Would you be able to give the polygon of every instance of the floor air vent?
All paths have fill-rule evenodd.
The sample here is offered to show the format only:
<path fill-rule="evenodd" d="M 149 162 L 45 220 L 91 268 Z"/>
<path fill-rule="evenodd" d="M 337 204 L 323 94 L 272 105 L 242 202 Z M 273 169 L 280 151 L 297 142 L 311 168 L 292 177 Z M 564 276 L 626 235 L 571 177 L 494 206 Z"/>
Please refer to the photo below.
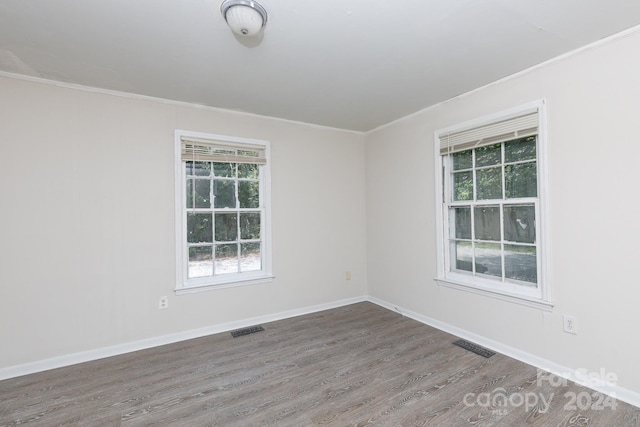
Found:
<path fill-rule="evenodd" d="M 453 344 L 486 358 L 488 358 L 496 354 L 496 353 L 485 348 L 465 340 L 461 339 L 453 342 Z"/>
<path fill-rule="evenodd" d="M 247 328 L 241 329 L 234 331 L 231 332 L 232 337 L 236 338 L 237 337 L 246 335 L 251 334 L 257 332 L 264 331 L 264 328 L 261 326 L 252 326 Z"/>

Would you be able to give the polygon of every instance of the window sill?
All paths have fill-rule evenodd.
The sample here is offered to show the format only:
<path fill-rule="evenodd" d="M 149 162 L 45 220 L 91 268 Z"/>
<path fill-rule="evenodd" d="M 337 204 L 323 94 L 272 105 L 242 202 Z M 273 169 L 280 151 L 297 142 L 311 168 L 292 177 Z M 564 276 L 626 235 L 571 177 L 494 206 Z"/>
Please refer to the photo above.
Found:
<path fill-rule="evenodd" d="M 225 289 L 236 287 L 254 285 L 264 283 L 268 283 L 273 282 L 274 276 L 270 275 L 256 278 L 252 278 L 243 280 L 236 280 L 228 282 L 214 283 L 188 286 L 177 288 L 174 291 L 176 295 L 180 295 L 196 293 L 205 291 Z"/>
<path fill-rule="evenodd" d="M 448 288 L 455 289 L 479 295 L 485 296 L 534 308 L 549 312 L 552 311 L 554 304 L 550 301 L 548 301 L 537 298 L 509 293 L 504 293 L 497 291 L 474 286 L 469 284 L 459 282 L 443 278 L 436 278 L 435 281 L 440 285 Z"/>

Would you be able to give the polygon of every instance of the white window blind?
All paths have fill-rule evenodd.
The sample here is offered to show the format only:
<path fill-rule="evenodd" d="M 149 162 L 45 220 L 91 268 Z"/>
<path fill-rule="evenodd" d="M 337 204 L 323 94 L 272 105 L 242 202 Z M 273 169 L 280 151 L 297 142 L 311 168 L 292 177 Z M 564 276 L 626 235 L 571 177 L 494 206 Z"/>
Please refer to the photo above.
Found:
<path fill-rule="evenodd" d="M 517 138 L 533 135 L 538 133 L 539 114 L 537 109 L 524 112 L 515 116 L 500 121 L 463 130 L 440 134 L 439 136 L 440 150 L 440 155 L 462 151 L 482 146 L 506 141 Z"/>
<path fill-rule="evenodd" d="M 234 163 L 266 164 L 266 147 L 261 145 L 237 144 L 232 142 L 211 140 L 181 136 L 181 143 L 182 152 L 181 157 L 183 161 L 204 161 Z"/>

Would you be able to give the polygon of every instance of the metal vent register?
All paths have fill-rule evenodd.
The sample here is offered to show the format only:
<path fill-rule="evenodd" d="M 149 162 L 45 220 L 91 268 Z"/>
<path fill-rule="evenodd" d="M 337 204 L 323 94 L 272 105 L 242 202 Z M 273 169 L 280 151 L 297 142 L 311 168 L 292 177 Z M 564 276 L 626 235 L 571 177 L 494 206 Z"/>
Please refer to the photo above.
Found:
<path fill-rule="evenodd" d="M 236 338 L 237 337 L 246 335 L 251 334 L 257 332 L 264 331 L 263 327 L 259 325 L 255 326 L 252 326 L 247 328 L 241 329 L 234 331 L 231 332 L 232 337 Z"/>
<path fill-rule="evenodd" d="M 488 358 L 496 354 L 496 353 L 478 345 L 468 341 L 461 339 L 453 342 L 453 344 L 486 358 Z"/>

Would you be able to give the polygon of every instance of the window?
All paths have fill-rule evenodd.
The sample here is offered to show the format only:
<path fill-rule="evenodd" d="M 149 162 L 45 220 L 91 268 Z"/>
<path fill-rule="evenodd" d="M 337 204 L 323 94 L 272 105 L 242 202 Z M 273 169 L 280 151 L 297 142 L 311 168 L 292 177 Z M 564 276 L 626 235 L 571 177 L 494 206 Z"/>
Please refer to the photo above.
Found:
<path fill-rule="evenodd" d="M 270 224 L 270 201 L 269 142 L 214 135 L 208 135 L 176 130 L 176 209 L 177 273 L 177 293 L 190 292 L 204 288 L 224 287 L 261 282 L 271 278 Z"/>
<path fill-rule="evenodd" d="M 439 261 L 438 282 L 444 285 L 544 308 L 551 308 L 545 271 L 544 162 L 544 135 L 541 131 L 544 102 L 538 102 L 505 113 L 436 132 L 439 232 Z"/>

